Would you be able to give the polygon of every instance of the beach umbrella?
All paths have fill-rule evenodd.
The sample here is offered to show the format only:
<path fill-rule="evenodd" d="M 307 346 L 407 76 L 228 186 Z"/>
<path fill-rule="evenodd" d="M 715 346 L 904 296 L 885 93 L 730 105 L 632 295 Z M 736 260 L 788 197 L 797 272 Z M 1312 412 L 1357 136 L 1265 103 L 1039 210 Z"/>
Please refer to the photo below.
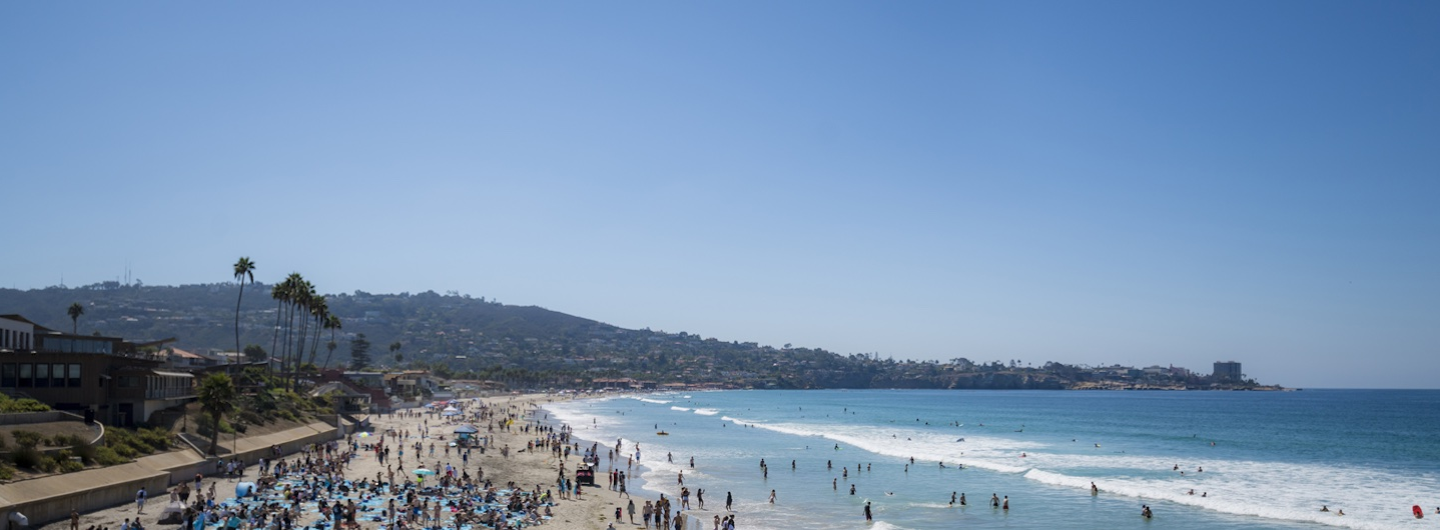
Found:
<path fill-rule="evenodd" d="M 371 436 L 371 433 L 367 432 L 360 432 L 359 434 L 358 432 L 358 437 L 365 438 Z"/>
<path fill-rule="evenodd" d="M 416 475 L 423 476 L 432 475 L 436 475 L 435 471 L 430 470 L 425 468 L 417 468 L 412 472 Z"/>
<path fill-rule="evenodd" d="M 237 484 L 235 491 L 237 498 L 250 496 L 256 491 L 256 484 L 253 482 L 241 482 Z"/>
<path fill-rule="evenodd" d="M 442 416 L 456 416 L 461 414 L 460 410 L 453 408 L 447 408 L 442 411 Z"/>
<path fill-rule="evenodd" d="M 478 428 L 473 425 L 467 424 L 455 428 L 453 432 L 457 434 L 471 434 L 478 433 Z"/>

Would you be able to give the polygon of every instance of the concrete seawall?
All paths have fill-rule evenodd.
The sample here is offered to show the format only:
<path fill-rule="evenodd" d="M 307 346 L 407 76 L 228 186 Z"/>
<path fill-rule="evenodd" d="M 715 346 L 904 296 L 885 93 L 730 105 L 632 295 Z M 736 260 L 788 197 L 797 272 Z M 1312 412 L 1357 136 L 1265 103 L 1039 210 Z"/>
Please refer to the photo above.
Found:
<path fill-rule="evenodd" d="M 72 510 L 83 513 L 134 501 L 138 488 L 145 487 L 156 506 L 165 504 L 168 487 L 192 479 L 198 473 L 210 475 L 215 472 L 217 459 L 204 457 L 188 449 L 140 457 L 131 463 L 21 481 L 0 485 L 0 516 L 7 520 L 10 514 L 17 511 L 27 516 L 32 526 L 67 518 Z M 337 435 L 337 428 L 332 424 L 313 423 L 269 434 L 239 439 L 234 445 L 221 443 L 228 449 L 235 447 L 234 455 L 251 466 L 261 458 L 271 458 L 272 446 L 278 446 L 282 455 L 295 453 L 308 444 L 333 440 Z"/>

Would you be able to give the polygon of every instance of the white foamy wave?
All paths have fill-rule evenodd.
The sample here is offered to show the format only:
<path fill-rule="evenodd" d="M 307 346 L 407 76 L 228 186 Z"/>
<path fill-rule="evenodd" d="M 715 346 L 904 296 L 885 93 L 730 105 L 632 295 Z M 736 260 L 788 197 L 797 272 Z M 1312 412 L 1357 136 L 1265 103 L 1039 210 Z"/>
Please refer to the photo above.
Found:
<path fill-rule="evenodd" d="M 1040 445 L 1019 443 L 1012 440 L 984 437 L 967 437 L 967 442 L 959 443 L 948 435 L 904 429 L 897 429 L 886 433 L 869 426 L 817 426 L 801 424 L 747 424 L 755 427 L 791 435 L 822 438 L 858 448 L 871 453 L 902 458 L 911 458 L 929 463 L 944 463 L 948 466 L 962 465 L 1006 473 L 1021 473 L 1028 470 L 1029 466 L 1015 465 L 1018 455 Z M 739 424 L 742 420 L 732 420 Z"/>
<path fill-rule="evenodd" d="M 672 401 L 666 400 L 660 400 L 648 398 L 637 396 L 628 396 L 632 399 L 637 400 L 643 402 L 655 404 L 667 404 Z"/>
<path fill-rule="evenodd" d="M 721 416 L 722 421 L 727 421 L 733 423 L 737 425 L 746 426 L 754 426 L 758 424 L 758 422 L 736 418 L 728 416 Z"/>
<path fill-rule="evenodd" d="M 711 416 L 718 414 L 718 409 L 708 408 L 698 408 L 694 410 L 695 415 L 696 414 Z"/>
<path fill-rule="evenodd" d="M 683 411 L 689 411 L 692 409 L 685 407 L 675 406 L 671 406 L 670 409 L 672 410 L 685 412 Z"/>
<path fill-rule="evenodd" d="M 934 503 L 910 503 L 906 506 L 913 508 L 928 508 L 947 509 L 954 507 L 948 504 Z"/>
<path fill-rule="evenodd" d="M 873 530 L 888 530 L 892 529 L 897 530 L 903 530 L 903 527 L 882 521 L 876 521 L 869 527 Z"/>
<path fill-rule="evenodd" d="M 1265 462 L 1232 461 L 1205 465 L 1212 471 L 1196 474 L 1091 478 L 1035 469 L 1025 473 L 1024 477 L 1042 483 L 1088 491 L 1091 482 L 1095 481 L 1102 495 L 1117 495 L 1150 500 L 1161 500 L 1225 513 L 1291 521 L 1308 522 L 1346 528 L 1367 529 L 1401 528 L 1419 524 L 1410 516 L 1409 506 L 1435 493 L 1433 484 L 1397 476 L 1383 477 L 1385 472 L 1336 466 L 1322 469 L 1312 465 Z M 1333 510 L 1346 509 L 1346 517 L 1317 510 L 1320 505 L 1328 505 Z M 1322 486 L 1329 496 L 1312 486 Z"/>

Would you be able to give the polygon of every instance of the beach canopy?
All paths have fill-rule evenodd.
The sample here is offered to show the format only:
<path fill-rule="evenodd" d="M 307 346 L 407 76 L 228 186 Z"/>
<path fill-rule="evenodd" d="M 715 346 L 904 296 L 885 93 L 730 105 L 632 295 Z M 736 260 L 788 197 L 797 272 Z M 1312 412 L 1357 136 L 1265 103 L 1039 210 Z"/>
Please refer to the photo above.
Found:
<path fill-rule="evenodd" d="M 442 416 L 454 416 L 462 414 L 459 410 L 452 407 L 446 407 L 442 412 Z"/>
<path fill-rule="evenodd" d="M 464 433 L 469 434 L 478 433 L 479 429 L 473 425 L 467 424 L 455 428 L 453 432 L 457 434 L 461 434 Z"/>

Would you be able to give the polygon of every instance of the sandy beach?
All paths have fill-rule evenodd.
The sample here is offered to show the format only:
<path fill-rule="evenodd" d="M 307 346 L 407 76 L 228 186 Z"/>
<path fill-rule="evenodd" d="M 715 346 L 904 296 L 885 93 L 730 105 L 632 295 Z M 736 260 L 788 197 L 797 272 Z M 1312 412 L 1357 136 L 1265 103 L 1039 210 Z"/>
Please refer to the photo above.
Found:
<path fill-rule="evenodd" d="M 596 487 L 585 487 L 582 497 L 560 496 L 556 486 L 556 478 L 563 460 L 567 476 L 573 477 L 581 456 L 572 453 L 568 458 L 555 458 L 549 450 L 526 450 L 527 444 L 541 434 L 524 432 L 524 426 L 535 424 L 537 407 L 543 403 L 567 398 L 532 394 L 480 398 L 471 403 L 463 415 L 448 419 L 424 409 L 409 409 L 398 413 L 372 416 L 375 436 L 349 439 L 361 444 L 373 443 L 389 429 L 411 433 L 411 439 L 399 440 L 386 437 L 386 445 L 393 449 L 387 464 L 395 467 L 401 443 L 406 446 L 404 477 L 414 480 L 410 473 L 422 463 L 429 469 L 438 462 L 441 473 L 447 465 L 455 467 L 457 476 L 464 470 L 474 478 L 482 468 L 485 475 L 498 489 L 513 481 L 517 489 L 553 492 L 553 516 L 540 526 L 559 530 L 580 529 L 602 529 L 613 522 L 616 527 L 640 526 L 640 510 L 647 498 L 631 493 L 636 506 L 636 524 L 631 525 L 628 515 L 621 521 L 614 521 L 616 508 L 624 509 L 630 500 L 607 488 L 610 465 L 604 446 L 600 448 L 600 464 L 596 472 Z M 127 519 L 139 519 L 146 528 L 175 528 L 181 525 L 163 525 L 158 522 L 168 500 L 168 492 L 147 492 L 150 498 L 141 514 L 133 502 L 80 515 L 79 529 L 100 528 L 118 530 Z M 493 437 L 483 454 L 477 449 L 471 450 L 468 464 L 463 463 L 460 451 L 452 447 L 447 455 L 443 448 L 455 439 L 452 428 L 461 423 L 472 423 L 480 429 L 479 435 Z M 364 451 L 363 446 L 344 470 L 345 479 L 354 481 L 386 475 L 387 471 L 373 451 Z M 237 483 L 257 480 L 260 471 L 252 462 L 242 478 L 203 477 L 202 491 L 214 486 L 220 501 L 233 496 Z M 369 530 L 381 528 L 386 522 L 371 520 L 378 513 L 364 512 L 356 519 L 360 527 Z M 483 401 L 495 415 L 488 421 L 467 420 L 477 409 L 474 403 Z M 310 524 L 320 516 L 311 509 L 296 518 L 295 528 Z M 40 530 L 69 530 L 70 520 L 61 520 L 41 526 Z M 426 451 L 418 464 L 414 459 L 413 444 L 417 442 L 423 443 Z M 441 516 L 442 524 L 453 528 L 453 513 L 446 511 Z M 500 426 L 503 419 L 514 419 L 509 430 Z M 292 462 L 302 454 L 291 454 L 280 458 Z M 379 501 L 388 501 L 391 496 L 380 492 Z M 435 456 L 428 455 L 432 441 L 435 445 Z M 429 436 L 422 438 L 421 434 L 428 426 Z M 397 465 L 395 475 L 400 480 L 401 472 Z M 590 446 L 581 441 L 582 451 Z M 407 417 L 406 412 L 420 414 Z"/>

